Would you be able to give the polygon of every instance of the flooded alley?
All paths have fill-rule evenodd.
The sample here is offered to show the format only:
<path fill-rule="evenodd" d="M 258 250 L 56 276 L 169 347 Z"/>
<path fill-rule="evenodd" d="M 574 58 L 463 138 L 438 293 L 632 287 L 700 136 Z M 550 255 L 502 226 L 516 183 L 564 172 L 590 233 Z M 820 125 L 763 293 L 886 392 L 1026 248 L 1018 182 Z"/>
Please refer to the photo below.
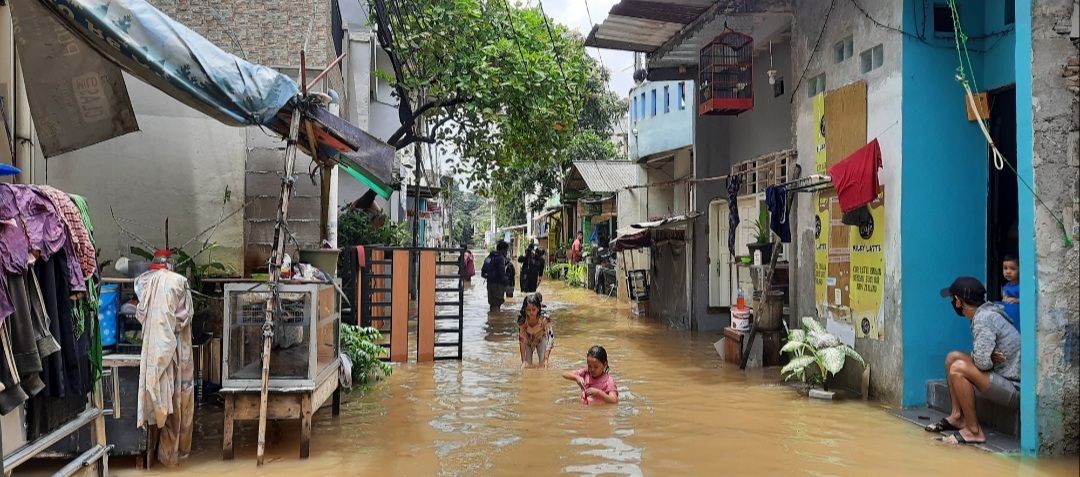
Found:
<path fill-rule="evenodd" d="M 317 475 L 719 475 L 961 475 L 977 468 L 980 475 L 1077 475 L 1076 460 L 1031 460 L 951 447 L 935 442 L 928 433 L 889 414 L 881 405 L 859 401 L 833 403 L 810 400 L 778 382 L 776 370 L 746 374 L 720 360 L 713 348 L 714 336 L 672 331 L 653 323 L 636 320 L 614 300 L 556 282 L 542 284 L 546 310 L 555 322 L 556 342 L 551 369 L 520 369 L 515 320 L 520 293 L 498 313 L 488 314 L 482 280 L 467 292 L 465 360 L 397 366 L 389 379 L 346 397 L 340 418 L 332 418 L 327 408 L 317 414 L 310 460 L 297 460 L 294 422 L 270 425 L 267 466 L 256 469 L 254 423 L 238 427 L 237 460 L 224 463 L 220 457 L 221 430 L 220 413 L 203 406 L 195 433 L 196 453 L 182 465 L 184 475 L 253 475 L 276 476 Z M 581 406 L 576 385 L 560 378 L 563 371 L 584 366 L 586 349 L 596 343 L 608 349 L 612 372 L 620 387 L 621 402 L 614 406 Z M 129 462 L 113 460 L 114 475 L 168 475 L 160 467 L 148 472 L 134 470 Z"/>

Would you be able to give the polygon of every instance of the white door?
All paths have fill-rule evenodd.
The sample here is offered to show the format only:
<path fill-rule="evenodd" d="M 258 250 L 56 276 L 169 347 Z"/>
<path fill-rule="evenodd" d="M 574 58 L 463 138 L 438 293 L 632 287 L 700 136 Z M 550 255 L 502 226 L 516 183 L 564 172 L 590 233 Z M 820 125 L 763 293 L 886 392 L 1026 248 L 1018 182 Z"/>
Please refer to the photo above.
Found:
<path fill-rule="evenodd" d="M 728 250 L 729 218 L 728 201 L 716 199 L 710 205 L 710 214 L 709 261 L 710 307 L 730 307 L 732 303 L 732 270 L 733 258 Z"/>

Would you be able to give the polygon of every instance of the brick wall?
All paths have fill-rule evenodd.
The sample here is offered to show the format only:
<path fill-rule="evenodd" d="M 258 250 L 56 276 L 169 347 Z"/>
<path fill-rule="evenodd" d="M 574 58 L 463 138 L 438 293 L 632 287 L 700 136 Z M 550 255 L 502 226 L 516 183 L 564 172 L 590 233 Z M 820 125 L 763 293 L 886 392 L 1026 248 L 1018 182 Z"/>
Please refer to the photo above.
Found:
<path fill-rule="evenodd" d="M 308 41 L 307 56 L 312 69 L 328 64 L 335 56 L 331 39 L 330 0 L 149 0 L 153 5 L 225 50 L 243 57 L 254 63 L 278 67 L 299 65 L 299 52 L 303 45 L 303 40 L 310 27 L 311 35 Z M 246 54 L 241 54 L 237 41 Z M 235 40 L 226 32 L 231 32 Z"/>

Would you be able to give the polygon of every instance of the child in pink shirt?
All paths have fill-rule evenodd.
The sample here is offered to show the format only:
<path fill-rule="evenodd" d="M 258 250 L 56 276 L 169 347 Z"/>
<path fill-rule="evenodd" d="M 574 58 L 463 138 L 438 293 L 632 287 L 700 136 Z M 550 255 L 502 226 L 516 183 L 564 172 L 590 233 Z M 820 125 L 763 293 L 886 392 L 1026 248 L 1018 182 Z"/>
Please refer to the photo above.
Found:
<path fill-rule="evenodd" d="M 614 380 L 610 374 L 606 350 L 601 346 L 594 346 L 587 352 L 587 367 L 564 373 L 563 377 L 568 380 L 575 381 L 581 389 L 582 403 L 586 405 L 599 401 L 617 405 L 619 398 L 618 389 Z"/>

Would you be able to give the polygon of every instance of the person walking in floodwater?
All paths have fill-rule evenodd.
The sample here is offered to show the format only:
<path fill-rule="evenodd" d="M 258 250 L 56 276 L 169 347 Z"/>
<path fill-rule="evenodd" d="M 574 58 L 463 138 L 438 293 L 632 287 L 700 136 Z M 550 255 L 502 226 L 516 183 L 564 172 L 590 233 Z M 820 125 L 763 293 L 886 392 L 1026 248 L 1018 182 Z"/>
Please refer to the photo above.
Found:
<path fill-rule="evenodd" d="M 611 404 L 618 404 L 619 396 L 617 385 L 610 374 L 610 369 L 606 350 L 602 346 L 596 345 L 589 349 L 587 356 L 587 367 L 573 371 L 569 371 L 563 374 L 564 379 L 575 381 L 581 389 L 582 404 L 587 405 L 599 401 Z"/>
<path fill-rule="evenodd" d="M 475 274 L 475 270 L 474 257 L 470 250 L 466 249 L 464 252 L 464 278 L 466 283 L 471 283 L 472 278 Z"/>
<path fill-rule="evenodd" d="M 507 279 L 506 272 L 510 260 L 506 257 L 510 246 L 507 242 L 500 240 L 496 246 L 496 250 L 489 255 L 485 260 L 481 270 L 481 275 L 486 281 L 486 285 L 489 305 L 491 311 L 498 311 L 501 306 L 505 301 L 505 295 L 509 280 Z"/>
<path fill-rule="evenodd" d="M 532 293 L 537 291 L 545 266 L 545 264 L 540 251 L 536 249 L 535 245 L 530 244 L 524 256 L 518 258 L 518 262 L 521 263 L 520 278 L 520 285 L 522 293 Z"/>
<path fill-rule="evenodd" d="M 519 332 L 518 341 L 523 368 L 532 365 L 534 353 L 537 357 L 537 366 L 547 367 L 554 345 L 553 323 L 550 318 L 541 314 L 543 296 L 537 292 L 526 296 L 523 302 L 521 313 L 518 318 Z"/>

